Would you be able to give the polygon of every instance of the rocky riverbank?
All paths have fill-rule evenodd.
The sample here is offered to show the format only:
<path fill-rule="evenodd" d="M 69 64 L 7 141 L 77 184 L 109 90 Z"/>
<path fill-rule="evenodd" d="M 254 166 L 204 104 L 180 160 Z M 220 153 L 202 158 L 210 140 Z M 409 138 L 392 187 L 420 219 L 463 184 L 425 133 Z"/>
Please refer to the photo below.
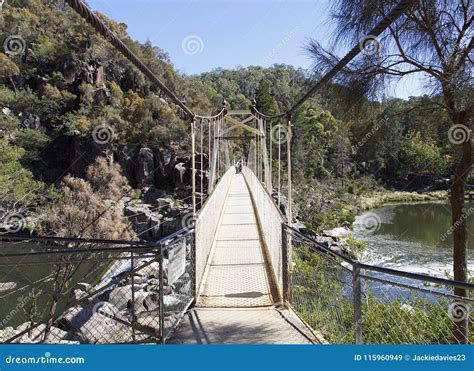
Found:
<path fill-rule="evenodd" d="M 15 335 L 27 331 L 12 342 L 15 343 L 51 343 L 70 344 L 85 343 L 90 344 L 144 342 L 156 342 L 160 332 L 160 263 L 153 258 L 137 255 L 134 260 L 133 270 L 129 260 L 116 260 L 115 262 L 97 285 L 82 282 L 75 284 L 69 293 L 67 308 L 53 323 L 48 333 L 44 336 L 46 325 L 42 324 L 32 329 L 29 321 L 15 327 L 8 327 L 0 331 L 0 342 L 4 342 Z M 194 273 L 190 240 L 182 239 L 170 246 L 163 260 L 163 291 L 164 331 L 169 331 L 176 322 L 178 314 L 183 311 L 193 298 L 192 277 Z M 184 268 L 179 277 L 169 277 L 169 269 L 174 251 L 181 248 L 185 250 Z"/>

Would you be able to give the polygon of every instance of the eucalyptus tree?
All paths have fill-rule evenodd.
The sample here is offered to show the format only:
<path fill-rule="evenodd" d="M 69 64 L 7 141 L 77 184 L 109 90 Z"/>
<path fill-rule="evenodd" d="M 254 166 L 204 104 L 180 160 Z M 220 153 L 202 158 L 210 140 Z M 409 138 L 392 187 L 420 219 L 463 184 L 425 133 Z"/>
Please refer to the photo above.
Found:
<path fill-rule="evenodd" d="M 334 0 L 331 5 L 331 18 L 338 27 L 334 41 L 338 46 L 359 43 L 362 53 L 335 78 L 341 83 L 347 84 L 368 95 L 375 96 L 390 85 L 391 80 L 418 75 L 425 84 L 428 92 L 441 98 L 433 103 L 441 106 L 446 110 L 450 120 L 450 126 L 446 137 L 457 149 L 456 162 L 450 195 L 453 229 L 453 263 L 454 279 L 460 281 L 468 281 L 467 256 L 467 221 L 464 212 L 464 195 L 466 183 L 473 161 L 473 154 L 471 130 L 473 118 L 474 86 L 473 74 L 474 46 L 474 9 L 473 0 L 415 0 L 403 16 L 399 18 L 379 37 L 366 36 L 374 26 L 397 5 L 398 0 Z M 306 47 L 314 58 L 316 71 L 323 72 L 334 66 L 338 59 L 332 52 L 324 48 L 315 40 L 311 40 Z M 468 315 L 464 320 L 456 323 L 454 335 L 456 341 L 464 343 L 467 339 Z M 456 288 L 455 295 L 466 296 L 466 289 Z"/>

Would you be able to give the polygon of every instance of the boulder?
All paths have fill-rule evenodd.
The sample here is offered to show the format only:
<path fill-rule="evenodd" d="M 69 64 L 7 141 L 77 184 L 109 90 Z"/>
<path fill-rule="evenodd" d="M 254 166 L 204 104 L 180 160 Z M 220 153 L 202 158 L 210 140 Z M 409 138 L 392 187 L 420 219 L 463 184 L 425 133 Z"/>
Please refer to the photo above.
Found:
<path fill-rule="evenodd" d="M 128 180 L 131 186 L 135 187 L 137 183 L 135 176 L 136 168 L 135 162 L 138 151 L 138 145 L 128 144 L 119 146 L 118 151 L 118 161 L 121 166 L 123 174 Z"/>
<path fill-rule="evenodd" d="M 57 323 L 58 326 L 69 331 L 75 331 L 81 328 L 87 320 L 91 317 L 93 313 L 91 308 L 85 308 L 78 305 L 68 309 L 58 318 Z"/>
<path fill-rule="evenodd" d="M 183 228 L 182 218 L 176 217 L 165 217 L 163 220 L 161 228 L 162 228 L 162 235 L 164 236 L 168 236 L 177 231 L 178 231 Z"/>
<path fill-rule="evenodd" d="M 130 205 L 126 205 L 124 211 L 125 216 L 126 216 L 131 224 L 134 231 L 138 234 L 142 234 L 149 229 L 150 221 L 152 213 L 148 206 L 143 204 L 134 204 Z"/>
<path fill-rule="evenodd" d="M 140 188 L 147 185 L 153 185 L 155 176 L 154 171 L 155 167 L 154 162 L 154 158 L 153 153 L 151 149 L 146 147 L 142 147 L 139 151 L 137 155 L 137 166 L 135 174 L 137 182 L 137 186 Z"/>
<path fill-rule="evenodd" d="M 138 325 L 144 329 L 148 333 L 159 335 L 160 325 L 160 314 L 158 310 L 154 310 L 152 311 L 142 312 L 137 315 L 137 321 Z M 176 323 L 177 319 L 174 314 L 166 314 L 164 320 L 164 327 L 165 331 L 171 329 Z"/>
<path fill-rule="evenodd" d="M 17 283 L 15 282 L 0 282 L 0 294 L 2 294 L 13 290 L 17 287 Z"/>
<path fill-rule="evenodd" d="M 173 285 L 175 289 L 175 291 L 181 294 L 191 294 L 192 284 L 191 278 L 189 273 L 184 273 Z"/>
<path fill-rule="evenodd" d="M 57 343 L 63 340 L 67 340 L 68 334 L 67 332 L 56 327 L 52 326 L 49 331 L 45 339 L 44 338 L 44 334 L 46 327 L 45 323 L 40 325 L 32 329 L 28 332 L 18 338 L 13 342 L 18 343 L 30 343 L 28 344 L 37 343 L 48 343 L 50 344 Z M 14 331 L 17 334 L 22 332 L 26 330 L 31 326 L 31 322 L 25 322 L 16 328 Z"/>
<path fill-rule="evenodd" d="M 0 343 L 4 343 L 5 342 L 14 336 L 16 333 L 14 328 L 10 326 L 11 327 L 7 327 L 4 329 L 0 330 Z"/>
<path fill-rule="evenodd" d="M 83 342 L 93 344 L 123 343 L 130 342 L 133 340 L 132 335 L 132 329 L 129 327 L 107 316 L 105 316 L 99 313 L 94 313 L 90 318 L 80 329 L 80 336 Z"/>
<path fill-rule="evenodd" d="M 330 237 L 336 239 L 350 235 L 352 233 L 350 229 L 346 227 L 337 227 L 330 230 L 327 230 L 323 231 L 323 236 Z"/>
<path fill-rule="evenodd" d="M 160 275 L 160 264 L 157 262 L 153 262 L 141 269 L 137 272 L 137 275 L 144 277 L 148 279 L 152 278 L 159 279 Z M 148 283 L 151 281 L 149 279 Z"/>
<path fill-rule="evenodd" d="M 147 294 L 144 299 L 143 304 L 143 305 L 146 309 L 147 310 L 155 310 L 159 308 L 159 295 L 156 293 L 147 293 Z"/>
<path fill-rule="evenodd" d="M 191 179 L 191 175 L 192 163 L 190 154 L 181 154 L 174 157 L 171 161 L 169 165 L 171 170 L 170 175 L 170 179 L 173 186 L 178 187 L 182 187 L 185 185 L 190 183 Z"/>
<path fill-rule="evenodd" d="M 127 286 L 122 286 L 114 288 L 110 293 L 108 299 L 109 303 L 110 303 L 120 310 L 127 309 L 130 305 L 132 301 L 132 289 L 131 285 L 125 285 Z"/>
<path fill-rule="evenodd" d="M 88 302 L 88 300 L 84 298 L 88 295 L 88 293 L 82 290 L 78 289 L 74 289 L 70 291 L 69 296 L 70 300 L 73 301 L 71 300 L 75 301 L 80 302 L 84 300 L 84 302 Z"/>
<path fill-rule="evenodd" d="M 160 321 L 160 314 L 158 309 L 153 311 L 144 311 L 137 314 L 137 324 L 147 333 L 157 336 L 159 335 Z"/>
<path fill-rule="evenodd" d="M 22 129 L 30 129 L 37 130 L 41 128 L 41 121 L 39 117 L 35 115 L 28 113 L 20 113 L 19 115 L 20 119 L 20 123 L 19 127 Z"/>
<path fill-rule="evenodd" d="M 149 223 L 149 227 L 148 236 L 150 240 L 159 240 L 162 236 L 160 225 L 161 225 L 161 221 L 163 218 L 163 216 L 159 214 L 153 213 L 150 218 Z"/>
<path fill-rule="evenodd" d="M 303 223 L 297 222 L 296 223 L 292 223 L 292 227 L 300 232 L 300 233 L 305 234 L 309 231 L 307 230 L 306 226 Z"/>
<path fill-rule="evenodd" d="M 170 184 L 170 176 L 171 172 L 170 165 L 174 154 L 172 150 L 167 148 L 153 148 L 155 171 L 155 184 L 161 186 Z"/>
<path fill-rule="evenodd" d="M 148 284 L 146 287 L 147 292 L 158 293 L 159 293 L 159 283 L 157 284 Z M 171 286 L 169 286 L 164 283 L 163 290 L 163 295 L 168 295 L 172 294 L 173 290 Z"/>
<path fill-rule="evenodd" d="M 148 204 L 155 204 L 163 197 L 167 195 L 167 193 L 165 190 L 159 189 L 155 187 L 150 187 L 148 188 L 143 188 L 142 191 L 141 197 L 144 202 Z"/>
<path fill-rule="evenodd" d="M 91 284 L 83 282 L 78 282 L 75 286 L 75 288 L 85 292 L 91 292 L 93 290 L 93 286 Z"/>

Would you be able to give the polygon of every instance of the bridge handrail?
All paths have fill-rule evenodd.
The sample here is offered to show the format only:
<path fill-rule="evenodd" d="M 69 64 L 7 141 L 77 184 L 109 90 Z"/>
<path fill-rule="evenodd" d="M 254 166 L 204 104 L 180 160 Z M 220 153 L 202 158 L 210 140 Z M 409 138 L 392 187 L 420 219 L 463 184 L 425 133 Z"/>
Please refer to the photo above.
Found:
<path fill-rule="evenodd" d="M 262 236 L 265 254 L 270 265 L 270 270 L 273 276 L 273 280 L 278 291 L 280 298 L 283 298 L 283 283 L 284 267 L 287 262 L 283 262 L 282 243 L 282 225 L 286 219 L 272 197 L 261 182 L 250 168 L 243 166 L 242 173 L 250 191 L 251 198 L 254 205 L 258 224 Z"/>
<path fill-rule="evenodd" d="M 197 246 L 195 259 L 196 269 L 196 295 L 199 291 L 212 246 L 226 198 L 235 169 L 231 166 L 218 182 L 202 207 L 196 215 L 195 229 L 196 237 L 196 246 Z"/>
<path fill-rule="evenodd" d="M 302 233 L 296 229 L 286 224 L 285 223 L 284 228 L 291 231 L 295 235 L 303 239 L 312 244 L 308 246 L 312 251 L 316 249 L 320 252 L 324 252 L 342 260 L 347 263 L 353 268 L 356 267 L 360 269 L 406 278 L 424 281 L 436 284 L 440 284 L 455 287 L 464 288 L 470 290 L 474 290 L 474 284 L 470 283 L 443 278 L 420 273 L 409 272 L 375 265 L 366 264 L 350 258 L 327 247 L 317 241 L 313 238 Z"/>

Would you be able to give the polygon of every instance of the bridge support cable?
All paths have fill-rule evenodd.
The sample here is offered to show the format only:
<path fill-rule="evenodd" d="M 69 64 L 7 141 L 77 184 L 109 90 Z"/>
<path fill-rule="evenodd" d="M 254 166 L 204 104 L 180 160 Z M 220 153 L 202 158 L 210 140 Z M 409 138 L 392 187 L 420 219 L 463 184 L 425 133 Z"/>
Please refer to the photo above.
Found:
<path fill-rule="evenodd" d="M 351 61 L 362 52 L 362 48 L 358 42 L 345 56 L 312 87 L 306 94 L 289 109 L 287 114 L 292 114 L 307 100 L 314 95 L 316 91 L 320 89 L 323 85 L 327 83 Z M 414 2 L 414 0 L 403 0 L 398 3 L 398 5 L 386 16 L 370 31 L 366 37 L 377 37 L 382 33 L 406 11 Z"/>
<path fill-rule="evenodd" d="M 204 136 L 204 126 L 203 124 L 205 120 L 201 118 L 200 133 L 200 208 L 202 208 L 204 195 L 204 185 L 203 181 L 204 177 L 204 150 L 203 146 Z"/>
<path fill-rule="evenodd" d="M 192 198 L 193 218 L 197 217 L 196 216 L 196 172 L 195 159 L 196 155 L 195 148 L 195 139 L 196 121 L 193 119 L 190 124 L 191 128 L 191 133 L 192 153 L 191 157 L 192 161 Z"/>
<path fill-rule="evenodd" d="M 135 53 L 107 26 L 105 22 L 98 17 L 82 0 L 66 0 L 67 4 L 73 9 L 89 24 L 101 35 L 105 38 L 126 58 L 147 77 L 175 104 L 182 109 L 189 119 L 193 119 L 195 115 L 171 90 L 157 77 L 145 63 L 141 61 Z"/>

